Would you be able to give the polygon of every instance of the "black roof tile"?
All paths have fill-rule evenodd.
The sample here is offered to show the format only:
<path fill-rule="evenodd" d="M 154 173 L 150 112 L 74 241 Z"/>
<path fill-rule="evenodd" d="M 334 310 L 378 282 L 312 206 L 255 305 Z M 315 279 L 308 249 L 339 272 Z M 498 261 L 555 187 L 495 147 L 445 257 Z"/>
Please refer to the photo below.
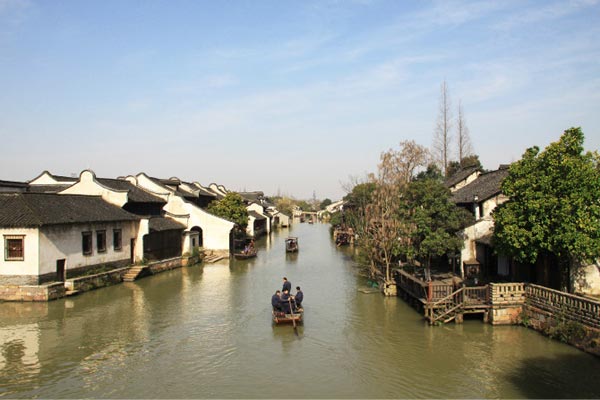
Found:
<path fill-rule="evenodd" d="M 0 227 L 38 227 L 46 225 L 69 224 L 99 222 L 134 221 L 140 218 L 120 208 L 110 204 L 95 196 L 66 195 L 39 193 L 9 193 L 0 195 Z"/>

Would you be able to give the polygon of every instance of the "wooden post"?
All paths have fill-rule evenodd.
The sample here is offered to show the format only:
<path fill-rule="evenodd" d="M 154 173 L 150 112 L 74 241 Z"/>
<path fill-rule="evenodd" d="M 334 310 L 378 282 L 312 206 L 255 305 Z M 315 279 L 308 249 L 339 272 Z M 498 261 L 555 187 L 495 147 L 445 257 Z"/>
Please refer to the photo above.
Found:
<path fill-rule="evenodd" d="M 428 291 L 427 298 L 428 302 L 430 302 L 432 298 L 432 282 L 430 279 L 428 282 Z"/>

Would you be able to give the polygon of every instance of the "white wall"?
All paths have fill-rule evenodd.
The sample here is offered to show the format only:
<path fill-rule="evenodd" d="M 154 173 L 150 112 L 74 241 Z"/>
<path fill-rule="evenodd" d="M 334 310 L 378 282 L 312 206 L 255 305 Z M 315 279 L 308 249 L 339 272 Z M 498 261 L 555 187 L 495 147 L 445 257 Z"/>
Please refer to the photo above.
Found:
<path fill-rule="evenodd" d="M 590 264 L 584 263 L 584 265 L 575 265 L 571 272 L 571 280 L 574 292 L 592 295 L 600 295 L 600 260 L 596 260 L 596 262 Z"/>
<path fill-rule="evenodd" d="M 163 209 L 169 213 L 181 216 L 185 215 L 189 215 L 187 222 L 187 231 L 196 226 L 201 227 L 203 234 L 203 248 L 213 250 L 229 250 L 229 235 L 235 224 L 231 222 L 211 214 L 191 203 L 173 193 L 169 193 L 167 204 Z M 144 174 L 140 174 L 136 176 L 136 184 L 153 192 L 164 193 L 169 190 L 157 184 L 150 179 Z"/>
<path fill-rule="evenodd" d="M 120 222 L 66 225 L 52 225 L 41 228 L 39 238 L 40 249 L 39 272 L 43 274 L 56 272 L 56 262 L 60 259 L 66 259 L 66 269 L 70 270 L 76 268 L 130 259 L 130 240 L 138 236 L 138 221 L 125 221 Z M 84 255 L 82 249 L 82 232 L 92 232 L 93 251 L 91 255 Z M 106 251 L 98 254 L 96 231 L 104 230 L 106 234 Z M 116 251 L 113 247 L 113 229 L 122 229 L 122 249 Z"/>
<path fill-rule="evenodd" d="M 10 275 L 14 276 L 23 275 L 28 275 L 35 276 L 39 275 L 39 244 L 40 240 L 39 236 L 39 232 L 37 228 L 0 228 L 0 275 Z M 5 235 L 14 235 L 19 236 L 24 235 L 24 261 L 5 261 Z"/>
<path fill-rule="evenodd" d="M 101 196 L 104 201 L 122 208 L 128 201 L 128 190 L 119 191 L 108 188 L 97 182 L 95 174 L 89 170 L 83 170 L 80 175 L 79 181 L 68 188 L 60 192 L 60 194 L 72 194 L 96 196 Z"/>

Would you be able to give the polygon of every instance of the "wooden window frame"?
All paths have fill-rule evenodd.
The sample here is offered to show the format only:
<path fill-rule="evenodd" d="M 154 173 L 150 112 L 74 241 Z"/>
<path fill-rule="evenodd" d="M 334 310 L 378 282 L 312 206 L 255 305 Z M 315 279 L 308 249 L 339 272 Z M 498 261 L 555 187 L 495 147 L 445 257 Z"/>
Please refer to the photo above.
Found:
<path fill-rule="evenodd" d="M 113 229 L 113 247 L 114 251 L 121 251 L 122 249 L 122 229 Z"/>
<path fill-rule="evenodd" d="M 106 230 L 97 230 L 96 233 L 96 242 L 97 246 L 96 246 L 98 254 L 99 253 L 107 253 L 107 249 Z"/>
<path fill-rule="evenodd" d="M 94 255 L 93 254 L 93 233 L 90 231 L 84 231 L 86 232 L 82 232 L 82 251 L 83 255 L 88 256 Z M 89 251 L 86 251 L 85 244 L 86 246 L 86 240 L 88 244 L 89 242 Z"/>
<path fill-rule="evenodd" d="M 24 261 L 25 249 L 25 235 L 4 235 L 4 245 L 5 249 L 4 254 L 4 261 Z M 21 241 L 21 250 L 20 248 L 21 256 L 10 256 L 11 248 L 9 245 L 9 241 Z"/>

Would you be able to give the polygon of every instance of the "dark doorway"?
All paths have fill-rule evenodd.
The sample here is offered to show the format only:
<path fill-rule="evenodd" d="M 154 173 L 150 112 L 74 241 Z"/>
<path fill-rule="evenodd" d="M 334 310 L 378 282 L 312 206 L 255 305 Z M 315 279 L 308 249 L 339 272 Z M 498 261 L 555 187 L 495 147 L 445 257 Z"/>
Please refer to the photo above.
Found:
<path fill-rule="evenodd" d="M 131 239 L 130 240 L 130 260 L 132 264 L 134 263 L 135 259 L 135 239 L 133 238 Z"/>
<path fill-rule="evenodd" d="M 60 259 L 56 261 L 56 280 L 60 282 L 65 282 L 66 278 L 66 271 L 65 267 L 66 261 L 65 259 Z"/>

